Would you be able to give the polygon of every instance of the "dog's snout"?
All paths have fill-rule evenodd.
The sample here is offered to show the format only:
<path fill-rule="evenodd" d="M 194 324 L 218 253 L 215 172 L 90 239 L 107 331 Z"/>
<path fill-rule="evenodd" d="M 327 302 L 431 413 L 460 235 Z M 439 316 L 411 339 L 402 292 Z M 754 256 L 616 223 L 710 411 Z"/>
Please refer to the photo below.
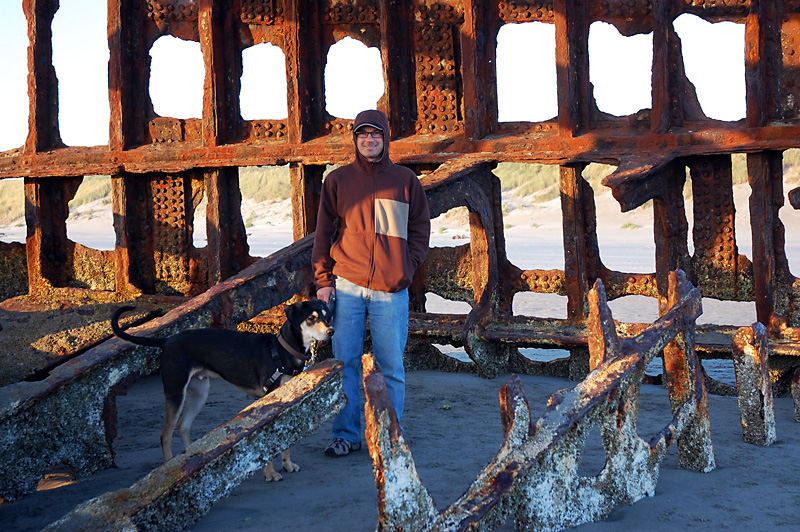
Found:
<path fill-rule="evenodd" d="M 326 331 L 329 336 L 331 336 L 333 335 L 335 331 L 333 327 L 328 327 Z"/>

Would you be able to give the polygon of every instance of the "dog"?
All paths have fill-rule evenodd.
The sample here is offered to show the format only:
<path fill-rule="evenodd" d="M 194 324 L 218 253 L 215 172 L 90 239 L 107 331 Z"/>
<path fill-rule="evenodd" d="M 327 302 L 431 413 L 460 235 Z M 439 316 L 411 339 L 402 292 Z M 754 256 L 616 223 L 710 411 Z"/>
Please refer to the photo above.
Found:
<path fill-rule="evenodd" d="M 110 324 L 115 335 L 132 343 L 161 349 L 161 373 L 165 402 L 165 423 L 160 437 L 164 463 L 172 458 L 171 441 L 177 423 L 178 433 L 185 449 L 190 445 L 190 431 L 192 423 L 206 401 L 210 385 L 209 377 L 223 379 L 252 397 L 261 398 L 304 370 L 312 342 L 329 340 L 334 331 L 331 325 L 332 315 L 325 302 L 318 300 L 296 302 L 285 309 L 287 319 L 277 335 L 241 333 L 233 330 L 207 328 L 187 330 L 166 338 L 137 337 L 124 332 L 119 325 L 119 319 L 122 314 L 135 308 L 126 306 L 115 310 Z M 299 472 L 299 466 L 291 461 L 290 449 L 282 453 L 282 465 L 286 472 Z M 277 481 L 283 479 L 270 462 L 263 470 L 266 481 Z M 184 406 L 185 411 L 178 421 Z"/>

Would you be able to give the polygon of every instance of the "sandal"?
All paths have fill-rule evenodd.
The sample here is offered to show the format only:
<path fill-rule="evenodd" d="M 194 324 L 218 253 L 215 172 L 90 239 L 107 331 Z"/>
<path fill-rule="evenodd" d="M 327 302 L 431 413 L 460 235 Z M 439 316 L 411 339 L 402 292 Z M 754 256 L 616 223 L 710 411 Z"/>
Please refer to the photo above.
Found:
<path fill-rule="evenodd" d="M 339 438 L 335 438 L 331 444 L 325 449 L 325 455 L 332 457 L 340 457 L 345 456 L 352 452 L 359 451 L 361 448 L 361 442 L 355 443 Z"/>

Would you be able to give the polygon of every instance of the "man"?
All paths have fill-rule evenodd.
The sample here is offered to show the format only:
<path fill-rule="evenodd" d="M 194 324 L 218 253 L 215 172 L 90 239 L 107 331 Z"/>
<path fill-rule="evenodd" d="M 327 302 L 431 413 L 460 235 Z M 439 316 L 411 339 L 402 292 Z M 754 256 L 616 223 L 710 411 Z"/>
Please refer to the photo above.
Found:
<path fill-rule="evenodd" d="M 428 252 L 430 233 L 430 214 L 424 190 L 413 170 L 392 163 L 389 157 L 389 124 L 385 114 L 377 109 L 360 112 L 354 122 L 355 162 L 332 171 L 324 181 L 320 202 L 312 259 L 318 298 L 329 303 L 335 296 L 334 327 L 337 332 L 332 338 L 333 355 L 344 363 L 343 384 L 348 403 L 333 421 L 333 441 L 325 450 L 326 455 L 340 457 L 361 449 L 361 362 L 367 319 L 369 320 L 374 355 L 383 373 L 390 401 L 400 419 L 403 412 L 405 385 L 403 357 L 408 331 L 408 290 L 415 271 L 423 262 Z"/>

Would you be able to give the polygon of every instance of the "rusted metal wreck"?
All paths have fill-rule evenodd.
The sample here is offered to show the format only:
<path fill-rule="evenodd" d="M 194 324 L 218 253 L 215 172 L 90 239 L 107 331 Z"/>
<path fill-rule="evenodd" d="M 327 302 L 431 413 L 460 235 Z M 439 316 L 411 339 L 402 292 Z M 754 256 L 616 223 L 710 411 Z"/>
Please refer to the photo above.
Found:
<path fill-rule="evenodd" d="M 23 146 L 0 154 L 0 179 L 24 177 L 27 231 L 26 244 L 0 243 L 2 298 L 56 288 L 187 297 L 187 303 L 149 328 L 159 334 L 181 327 L 211 325 L 232 327 L 308 291 L 310 245 L 325 166 L 346 163 L 352 157 L 351 121 L 330 116 L 325 109 L 324 60 L 331 45 L 348 36 L 380 50 L 385 91 L 378 106 L 390 116 L 393 160 L 415 170 L 425 185 L 433 218 L 459 206 L 469 210 L 470 243 L 446 251 L 434 248 L 412 284 L 413 315 L 407 367 L 473 371 L 490 377 L 504 372 L 547 373 L 582 380 L 590 370 L 589 289 L 600 279 L 609 300 L 633 294 L 657 298 L 661 314 L 667 315 L 669 273 L 680 268 L 706 298 L 755 302 L 758 321 L 765 326 L 771 375 L 775 389 L 787 389 L 796 367 L 800 334 L 800 281 L 789 271 L 779 211 L 787 199 L 800 209 L 800 190 L 783 191 L 781 160 L 784 150 L 800 147 L 799 3 L 744 0 L 487 1 L 483 0 L 108 0 L 110 139 L 107 146 L 65 146 L 59 135 L 57 81 L 52 59 L 51 25 L 59 0 L 26 0 L 22 3 L 28 25 L 29 133 Z M 91 442 L 74 456 L 42 453 L 38 463 L 7 464 L 2 496 L 9 499 L 29 493 L 40 475 L 55 463 L 68 463 L 77 474 L 87 474 L 112 462 L 113 417 L 107 400 L 134 377 L 154 371 L 157 364 L 131 347 L 101 346 L 36 382 L 2 387 L 3 431 L 18 430 L 28 417 L 46 418 L 53 397 L 92 389 L 91 414 L 67 415 L 73 422 L 92 418 Z M 499 161 L 559 165 L 565 259 L 563 268 L 545 271 L 520 269 L 507 259 L 499 179 L 491 172 Z M 711 22 L 730 21 L 745 26 L 747 118 L 729 123 L 706 118 L 684 70 L 681 42 L 671 22 L 686 12 Z M 536 21 L 555 25 L 558 107 L 557 116 L 542 122 L 499 122 L 495 66 L 498 32 L 503 25 Z M 589 77 L 588 30 L 594 21 L 611 22 L 624 36 L 653 32 L 652 106 L 632 116 L 613 116 L 598 110 Z M 592 161 L 618 166 L 605 181 L 624 212 L 642 208 L 652 200 L 657 271 L 647 274 L 612 271 L 600 260 L 593 190 L 581 173 Z M 289 164 L 291 174 L 294 244 L 265 260 L 251 256 L 241 210 L 238 168 Z M 151 46 L 163 34 L 200 42 L 205 70 L 203 112 L 200 120 L 156 116 L 148 91 Z M 265 41 L 279 47 L 286 56 L 288 119 L 242 120 L 239 105 L 243 49 Z M 116 248 L 100 252 L 67 238 L 68 203 L 86 175 L 111 175 Z M 740 153 L 746 154 L 753 257 L 739 254 L 736 241 L 731 156 Z M 567 297 L 567 319 L 513 315 L 512 298 L 523 292 L 556 293 Z M 701 358 L 731 358 L 733 326 L 697 326 L 696 349 Z M 471 304 L 468 315 L 426 313 L 426 293 Z M 543 364 L 520 355 L 521 347 L 568 348 L 569 360 Z M 192 238 L 194 210 L 206 198 L 208 246 L 195 249 Z M 691 245 L 683 193 L 687 172 L 691 173 L 694 220 Z M 441 353 L 432 343 L 463 346 L 472 362 L 460 362 Z M 618 324 L 621 336 L 634 336 L 643 326 Z M 50 433 L 69 440 L 70 429 L 49 426 Z M 6 439 L 2 455 L 16 444 Z"/>

